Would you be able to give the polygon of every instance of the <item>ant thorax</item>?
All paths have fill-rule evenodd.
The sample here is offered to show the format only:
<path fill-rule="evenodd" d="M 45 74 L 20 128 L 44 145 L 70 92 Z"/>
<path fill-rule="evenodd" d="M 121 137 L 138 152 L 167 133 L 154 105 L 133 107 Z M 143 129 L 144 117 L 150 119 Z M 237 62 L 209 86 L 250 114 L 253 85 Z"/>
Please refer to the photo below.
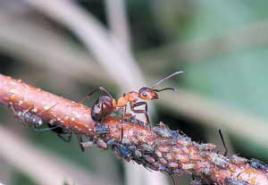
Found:
<path fill-rule="evenodd" d="M 117 107 L 124 107 L 129 103 L 136 102 L 140 99 L 138 93 L 139 92 L 131 91 L 127 93 L 126 94 L 119 98 L 118 99 L 117 101 L 114 101 L 114 106 Z"/>

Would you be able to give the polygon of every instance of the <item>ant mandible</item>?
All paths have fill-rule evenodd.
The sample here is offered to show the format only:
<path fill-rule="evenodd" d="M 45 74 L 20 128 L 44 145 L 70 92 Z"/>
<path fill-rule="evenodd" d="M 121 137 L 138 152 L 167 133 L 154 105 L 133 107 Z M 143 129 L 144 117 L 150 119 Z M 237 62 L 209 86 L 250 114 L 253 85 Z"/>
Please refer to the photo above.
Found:
<path fill-rule="evenodd" d="M 93 120 L 101 124 L 106 116 L 111 114 L 114 110 L 119 109 L 124 109 L 124 112 L 126 112 L 126 108 L 128 104 L 130 105 L 130 109 L 135 113 L 143 113 L 146 119 L 145 125 L 150 125 L 150 122 L 148 114 L 148 106 L 146 101 L 150 101 L 155 99 L 159 99 L 158 92 L 164 91 L 167 90 L 175 90 L 174 88 L 166 87 L 168 88 L 158 89 L 154 88 L 159 85 L 164 81 L 172 77 L 183 73 L 183 71 L 177 71 L 163 78 L 158 81 L 151 87 L 143 87 L 141 88 L 137 91 L 131 91 L 127 93 L 123 94 L 124 95 L 116 100 L 115 100 L 109 92 L 109 91 L 102 87 L 101 86 L 97 88 L 92 91 L 83 99 L 80 101 L 82 102 L 87 98 L 88 98 L 92 95 L 97 91 L 101 91 L 104 95 L 100 96 L 92 106 L 91 112 L 91 116 Z M 138 107 L 143 106 L 144 104 L 144 109 L 136 109 L 136 107 Z"/>

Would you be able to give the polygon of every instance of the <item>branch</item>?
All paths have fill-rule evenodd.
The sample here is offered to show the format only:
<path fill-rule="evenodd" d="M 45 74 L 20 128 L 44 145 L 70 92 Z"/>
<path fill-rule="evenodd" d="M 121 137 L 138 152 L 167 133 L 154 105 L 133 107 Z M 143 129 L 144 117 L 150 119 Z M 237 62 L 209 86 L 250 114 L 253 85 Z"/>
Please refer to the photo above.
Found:
<path fill-rule="evenodd" d="M 56 124 L 78 135 L 86 136 L 99 147 L 105 150 L 109 148 L 113 150 L 118 156 L 128 161 L 132 160 L 142 165 L 146 168 L 170 174 L 175 174 L 180 175 L 187 174 L 191 174 L 201 179 L 203 183 L 231 185 L 268 185 L 268 173 L 267 175 L 268 166 L 257 160 L 250 160 L 234 155 L 230 157 L 226 157 L 216 152 L 216 146 L 212 144 L 199 144 L 193 141 L 188 137 L 176 131 L 171 130 L 163 124 L 157 127 L 150 129 L 139 124 L 137 124 L 138 120 L 132 119 L 127 122 L 120 121 L 120 118 L 110 116 L 105 119 L 103 125 L 109 130 L 101 135 L 96 127 L 97 125 L 91 118 L 90 113 L 90 108 L 83 105 L 52 94 L 26 84 L 19 80 L 15 80 L 6 76 L 0 75 L 0 103 L 8 107 L 13 107 L 16 111 L 29 112 L 29 111 L 44 120 L 49 124 Z M 48 109 L 55 104 L 54 108 Z"/>

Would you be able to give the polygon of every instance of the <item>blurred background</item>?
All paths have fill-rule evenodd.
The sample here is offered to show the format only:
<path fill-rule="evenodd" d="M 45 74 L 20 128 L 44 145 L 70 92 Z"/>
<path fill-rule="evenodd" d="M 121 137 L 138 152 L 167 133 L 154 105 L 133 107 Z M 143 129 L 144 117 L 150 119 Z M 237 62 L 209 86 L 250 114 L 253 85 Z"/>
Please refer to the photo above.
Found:
<path fill-rule="evenodd" d="M 197 142 L 208 142 L 217 144 L 219 152 L 225 152 L 217 130 L 222 130 L 230 155 L 234 153 L 249 158 L 257 158 L 268 162 L 268 107 L 268 64 L 265 60 L 268 56 L 268 2 L 263 0 L 252 1 L 248 0 L 225 1 L 221 0 L 152 0 L 148 1 L 138 0 L 45 0 L 0 0 L 0 72 L 17 78 L 59 95 L 78 101 L 92 89 L 101 85 L 110 90 L 115 97 L 119 97 L 124 92 L 137 89 L 145 85 L 149 86 L 166 75 L 178 70 L 183 70 L 184 74 L 169 80 L 160 86 L 176 86 L 177 92 L 164 92 L 160 94 L 160 100 L 150 103 L 151 117 L 155 125 L 162 121 L 174 129 L 180 129 Z M 102 151 L 96 147 L 82 153 L 74 136 L 71 143 L 65 143 L 51 132 L 35 132 L 16 120 L 10 111 L 2 108 L 0 112 L 0 183 L 16 185 L 48 185 L 52 184 L 85 185 L 119 184 L 124 185 L 152 184 L 157 185 L 172 184 L 169 176 L 163 174 L 150 172 L 137 164 L 124 162 L 116 158 L 111 151 Z M 175 177 L 177 185 L 189 184 L 189 177 Z M 90 106 L 94 98 L 86 103 Z"/>

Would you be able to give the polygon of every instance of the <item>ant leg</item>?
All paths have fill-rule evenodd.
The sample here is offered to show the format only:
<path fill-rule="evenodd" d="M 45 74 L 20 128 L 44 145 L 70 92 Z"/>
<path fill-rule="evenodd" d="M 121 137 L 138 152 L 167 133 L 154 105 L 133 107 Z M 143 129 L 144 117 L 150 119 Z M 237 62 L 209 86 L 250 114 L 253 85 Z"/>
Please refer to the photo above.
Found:
<path fill-rule="evenodd" d="M 175 179 L 173 175 L 169 175 L 172 181 L 173 185 L 176 185 Z"/>
<path fill-rule="evenodd" d="M 72 132 L 68 132 L 70 133 L 59 134 L 58 132 L 57 136 L 62 139 L 62 140 L 66 142 L 70 142 L 72 138 Z M 64 135 L 67 135 L 65 138 Z"/>
<path fill-rule="evenodd" d="M 33 130 L 37 132 L 41 132 L 53 130 L 59 127 L 58 125 L 55 126 L 46 128 L 42 128 L 38 129 L 37 127 L 33 127 Z"/>
<path fill-rule="evenodd" d="M 91 91 L 86 95 L 88 96 L 83 97 L 79 102 L 79 103 L 83 103 L 86 99 L 90 98 L 92 95 L 98 91 L 99 91 L 105 94 L 106 95 L 107 95 L 112 98 L 112 96 L 110 92 L 108 90 L 101 86 L 100 86 L 96 88 Z"/>
<path fill-rule="evenodd" d="M 145 125 L 149 126 L 151 128 L 150 122 L 148 114 L 147 110 L 148 112 L 148 106 L 146 102 L 136 102 L 138 103 L 131 104 L 131 110 L 135 113 L 143 113 L 146 119 Z M 137 107 L 141 106 L 143 105 L 145 106 L 145 110 L 136 110 L 135 107 Z"/>
<path fill-rule="evenodd" d="M 86 151 L 85 150 L 85 145 L 83 145 L 84 142 L 82 136 L 78 134 L 76 135 L 79 142 L 79 145 L 82 152 Z"/>
<path fill-rule="evenodd" d="M 16 116 L 17 112 L 15 109 L 13 104 L 12 103 L 8 105 L 8 106 Z"/>
<path fill-rule="evenodd" d="M 112 98 L 113 98 L 111 94 L 108 90 L 101 86 L 100 85 L 99 89 L 101 92 L 107 95 Z"/>
<path fill-rule="evenodd" d="M 124 129 L 125 128 L 121 127 L 121 136 L 120 141 L 122 142 L 124 135 Z"/>
<path fill-rule="evenodd" d="M 218 131 L 222 142 L 225 150 L 224 155 L 225 156 L 227 156 L 228 152 L 228 149 L 225 143 L 225 142 L 221 129 L 218 130 Z"/>

